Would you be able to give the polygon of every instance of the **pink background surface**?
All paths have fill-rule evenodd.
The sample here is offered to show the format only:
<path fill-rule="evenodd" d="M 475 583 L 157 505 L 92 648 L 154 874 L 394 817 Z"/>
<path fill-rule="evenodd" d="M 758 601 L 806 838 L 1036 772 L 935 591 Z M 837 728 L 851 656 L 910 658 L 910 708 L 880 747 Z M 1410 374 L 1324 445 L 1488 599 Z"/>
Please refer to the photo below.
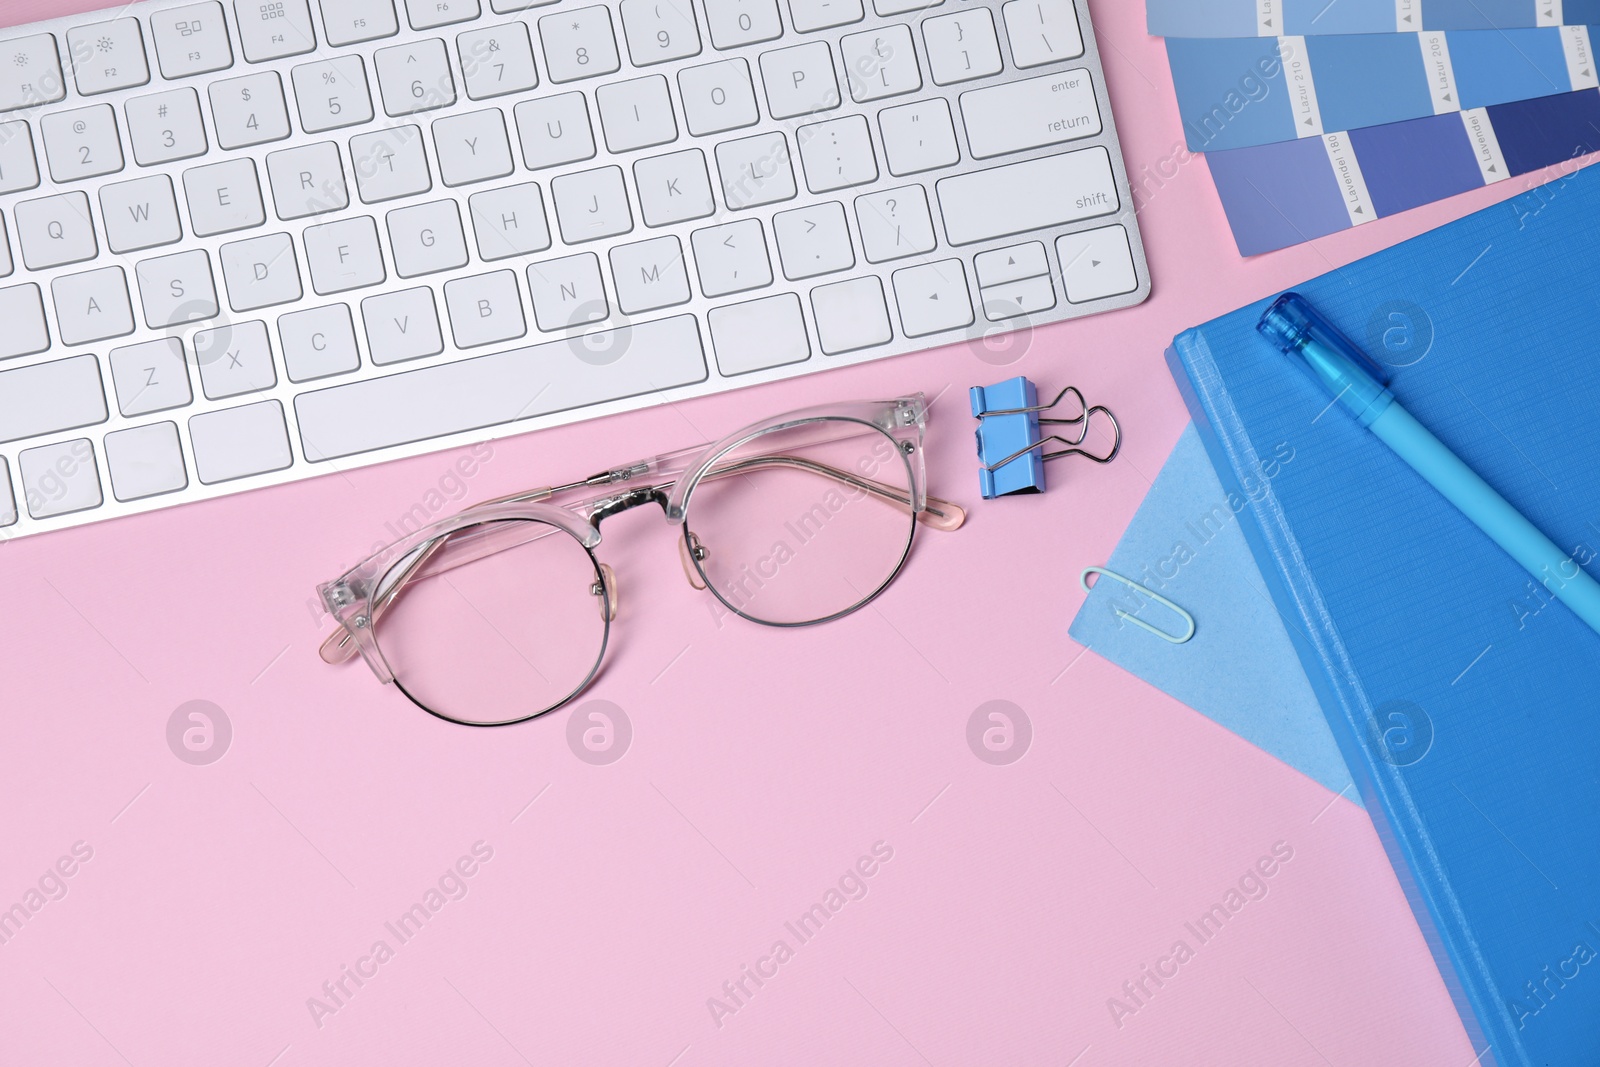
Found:
<path fill-rule="evenodd" d="M 830 626 L 787 633 L 725 620 L 682 580 L 673 539 L 652 510 L 608 523 L 602 555 L 620 574 L 623 610 L 605 675 L 583 699 L 612 701 L 632 722 L 632 746 L 613 764 L 589 765 L 568 746 L 566 712 L 516 728 L 479 732 L 431 720 L 360 667 L 325 668 L 313 584 L 341 572 L 447 476 L 457 456 L 443 454 L 17 542 L 0 549 L 0 688 L 5 708 L 0 907 L 11 905 L 80 840 L 94 854 L 0 951 L 0 1062 L 8 1064 L 866 1064 L 1404 1064 L 1466 1067 L 1475 1058 L 1364 812 L 1068 640 L 1080 569 L 1107 557 L 1186 421 L 1160 354 L 1175 331 L 1528 187 L 1520 181 L 1254 261 L 1238 259 L 1203 164 L 1191 160 L 1143 200 L 1155 297 L 1135 310 L 1036 331 L 1021 361 L 999 369 L 963 346 L 502 441 L 467 486 L 475 500 L 718 435 L 746 420 L 806 404 L 922 389 L 933 396 L 931 490 L 973 508 L 964 531 L 923 536 L 902 579 L 871 608 Z M 964 389 L 1020 372 L 1043 384 L 1073 383 L 1120 415 L 1128 443 L 1112 467 L 1056 466 L 1044 497 L 979 502 Z M 1093 3 L 1130 171 L 1185 157 L 1162 45 L 1146 36 L 1140 2 Z M 167 719 L 188 700 L 214 701 L 232 722 L 232 744 L 217 763 L 191 767 L 168 750 Z M 1032 722 L 1031 747 L 1007 767 L 980 762 L 966 743 L 968 719 L 989 700 L 1013 701 Z M 1294 854 L 1209 944 L 1185 930 L 1280 841 Z M 806 944 L 786 929 L 881 840 L 894 854 Z M 481 840 L 494 854 L 407 943 L 386 929 Z M 1119 1026 L 1107 1004 L 1182 939 L 1194 955 Z M 794 954 L 718 1026 L 707 1003 L 781 939 Z M 319 1021 L 307 1004 L 382 939 L 394 954 Z M 14 24 L 96 5 L 12 0 L 2 16 Z"/>

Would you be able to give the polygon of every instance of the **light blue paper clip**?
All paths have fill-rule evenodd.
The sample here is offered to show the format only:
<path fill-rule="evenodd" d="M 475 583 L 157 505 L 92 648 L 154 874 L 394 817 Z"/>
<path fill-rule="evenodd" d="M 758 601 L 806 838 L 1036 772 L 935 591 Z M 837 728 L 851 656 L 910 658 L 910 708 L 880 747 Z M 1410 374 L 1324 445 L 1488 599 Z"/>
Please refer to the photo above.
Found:
<path fill-rule="evenodd" d="M 1185 632 L 1177 636 L 1156 627 L 1119 607 L 1112 608 L 1116 616 L 1172 644 L 1182 644 L 1192 639 L 1197 629 L 1195 620 L 1191 614 L 1177 604 L 1131 579 L 1103 567 L 1091 566 L 1084 569 L 1080 576 L 1080 583 L 1085 592 L 1090 592 L 1089 575 L 1098 574 L 1123 584 L 1166 607 L 1182 618 L 1186 625 Z"/>

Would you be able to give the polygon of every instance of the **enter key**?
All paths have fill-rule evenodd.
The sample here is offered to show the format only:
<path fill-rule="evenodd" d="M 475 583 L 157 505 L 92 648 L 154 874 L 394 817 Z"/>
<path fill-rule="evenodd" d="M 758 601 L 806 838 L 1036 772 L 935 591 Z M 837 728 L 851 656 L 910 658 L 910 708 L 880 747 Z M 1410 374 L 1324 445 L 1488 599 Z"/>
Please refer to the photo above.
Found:
<path fill-rule="evenodd" d="M 1090 73 L 1085 69 L 1076 69 L 969 91 L 959 97 L 972 156 L 981 159 L 1091 136 L 1101 132 L 1102 124 Z"/>

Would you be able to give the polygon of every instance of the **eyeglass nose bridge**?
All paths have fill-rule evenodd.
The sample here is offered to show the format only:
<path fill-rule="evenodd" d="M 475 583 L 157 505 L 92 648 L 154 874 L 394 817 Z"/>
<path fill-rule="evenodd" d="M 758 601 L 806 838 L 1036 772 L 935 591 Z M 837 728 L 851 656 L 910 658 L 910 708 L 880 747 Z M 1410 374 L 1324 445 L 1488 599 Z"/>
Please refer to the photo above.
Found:
<path fill-rule="evenodd" d="M 664 514 L 668 514 L 668 497 L 661 486 L 642 486 L 596 502 L 589 511 L 588 518 L 589 524 L 598 532 L 601 523 L 606 519 L 634 508 L 652 503 L 659 504 Z"/>

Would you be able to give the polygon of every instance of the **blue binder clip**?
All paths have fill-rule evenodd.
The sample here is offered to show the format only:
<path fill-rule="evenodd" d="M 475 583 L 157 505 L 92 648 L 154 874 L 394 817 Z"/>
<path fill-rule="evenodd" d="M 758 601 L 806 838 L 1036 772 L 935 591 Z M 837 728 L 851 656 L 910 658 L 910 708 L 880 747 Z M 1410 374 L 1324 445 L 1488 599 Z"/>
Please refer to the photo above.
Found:
<path fill-rule="evenodd" d="M 1044 492 L 1046 461 L 1076 454 L 1100 463 L 1109 463 L 1120 452 L 1121 430 L 1112 412 L 1103 406 L 1088 407 L 1080 391 L 1068 385 L 1048 404 L 1039 405 L 1036 387 L 1028 378 L 1020 376 L 994 385 L 970 388 L 971 412 L 979 421 L 977 445 L 980 462 L 980 491 L 985 500 L 1001 496 Z M 1102 413 L 1111 424 L 1112 446 L 1108 453 L 1099 456 L 1083 448 L 1094 414 Z M 1073 397 L 1079 414 L 1066 418 L 1041 417 L 1041 413 L 1054 409 L 1069 395 Z M 1076 427 L 1076 436 L 1057 433 L 1041 436 L 1041 425 Z M 1049 452 L 1043 450 L 1052 440 L 1068 447 Z"/>

